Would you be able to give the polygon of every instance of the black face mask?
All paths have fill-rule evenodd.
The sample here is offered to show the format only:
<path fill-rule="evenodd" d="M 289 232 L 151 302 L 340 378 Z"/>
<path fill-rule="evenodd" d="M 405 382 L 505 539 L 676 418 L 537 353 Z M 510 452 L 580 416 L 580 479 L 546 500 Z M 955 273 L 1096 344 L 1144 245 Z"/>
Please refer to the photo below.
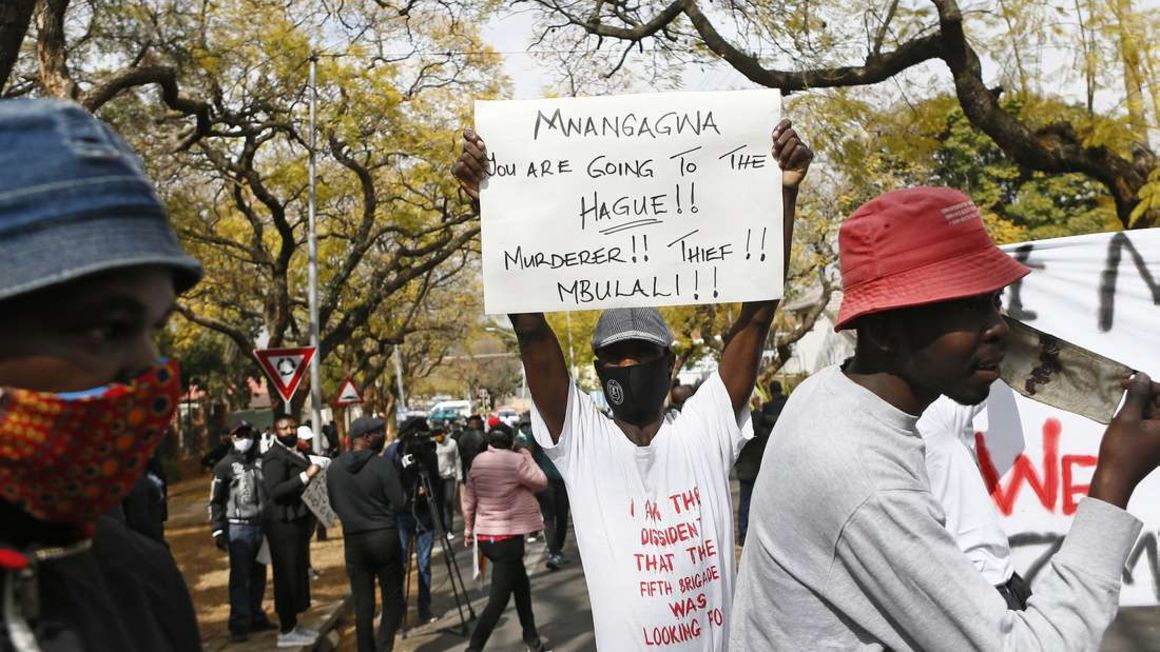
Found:
<path fill-rule="evenodd" d="M 290 436 L 284 437 L 276 437 L 279 442 L 284 446 L 291 449 L 296 449 L 297 445 L 298 439 L 296 434 Z"/>
<path fill-rule="evenodd" d="M 666 355 L 646 363 L 625 367 L 604 367 L 597 360 L 596 371 L 601 382 L 605 397 L 615 417 L 625 422 L 639 426 L 647 425 L 656 419 L 668 393 L 670 385 L 669 375 L 670 365 L 670 358 Z"/>

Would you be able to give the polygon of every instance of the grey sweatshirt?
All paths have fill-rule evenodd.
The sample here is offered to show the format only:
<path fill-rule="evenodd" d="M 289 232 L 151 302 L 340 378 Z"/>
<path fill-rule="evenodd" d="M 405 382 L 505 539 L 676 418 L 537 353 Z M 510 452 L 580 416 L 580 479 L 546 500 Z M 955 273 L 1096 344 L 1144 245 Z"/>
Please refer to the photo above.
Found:
<path fill-rule="evenodd" d="M 779 650 L 1095 650 L 1117 609 L 1122 568 L 1142 525 L 1125 511 L 1096 499 L 1084 498 L 1062 547 L 1041 571 L 1026 612 L 1009 611 L 995 588 L 986 582 L 943 527 L 943 511 L 929 491 L 921 439 L 915 428 L 917 417 L 903 413 L 830 367 L 808 379 L 792 394 L 770 438 L 765 455 L 772 462 L 758 478 L 752 500 L 749 533 L 741 561 L 730 642 L 732 652 Z"/>

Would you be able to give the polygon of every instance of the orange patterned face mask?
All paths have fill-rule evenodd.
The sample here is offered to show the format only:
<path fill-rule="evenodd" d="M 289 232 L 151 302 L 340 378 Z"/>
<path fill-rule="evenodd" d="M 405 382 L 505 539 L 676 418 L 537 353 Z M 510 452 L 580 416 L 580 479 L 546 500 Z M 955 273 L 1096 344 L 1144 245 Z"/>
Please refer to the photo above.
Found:
<path fill-rule="evenodd" d="M 139 477 L 169 423 L 181 393 L 177 362 L 167 361 L 152 368 L 128 384 L 115 384 L 82 392 L 55 394 L 15 388 L 0 388 L 0 498 L 45 522 L 88 526 L 125 497 Z"/>

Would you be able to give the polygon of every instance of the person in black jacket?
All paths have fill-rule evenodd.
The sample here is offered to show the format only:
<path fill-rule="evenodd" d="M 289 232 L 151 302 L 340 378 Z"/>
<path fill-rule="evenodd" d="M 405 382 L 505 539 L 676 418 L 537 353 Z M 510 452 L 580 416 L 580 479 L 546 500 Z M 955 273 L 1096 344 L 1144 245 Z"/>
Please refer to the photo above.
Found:
<path fill-rule="evenodd" d="M 231 429 L 231 451 L 214 467 L 209 508 L 212 537 L 218 548 L 228 552 L 230 569 L 229 582 L 230 613 L 228 623 L 231 641 L 240 642 L 247 640 L 250 631 L 263 631 L 273 628 L 262 607 L 267 575 L 266 565 L 257 559 L 263 540 L 261 517 L 265 503 L 260 460 L 257 454 L 256 432 L 252 425 L 242 420 Z"/>
<path fill-rule="evenodd" d="M 358 652 L 385 652 L 393 649 L 395 635 L 404 613 L 402 549 L 395 514 L 405 509 L 405 498 L 401 481 L 394 467 L 381 456 L 386 440 L 384 420 L 364 416 L 354 420 L 350 430 L 352 449 L 341 454 L 330 467 L 327 476 L 327 486 L 332 508 L 342 522 L 346 565 L 354 603 Z M 374 584 L 378 577 L 383 606 L 376 649 L 373 621 L 375 610 Z"/>
<path fill-rule="evenodd" d="M 323 436 L 326 442 L 326 449 L 323 454 L 334 459 L 341 453 L 337 426 L 332 422 L 323 426 L 322 431 Z"/>
<path fill-rule="evenodd" d="M 188 590 L 169 549 L 110 518 L 143 472 L 181 398 L 181 381 L 174 362 L 161 361 L 154 335 L 165 329 L 176 295 L 194 286 L 203 274 L 199 264 L 183 252 L 137 155 L 107 126 L 73 102 L 42 99 L 8 99 L 0 107 L 0 257 L 0 481 L 0 650 L 160 652 L 201 650 L 197 621 Z"/>
<path fill-rule="evenodd" d="M 164 524 L 167 519 L 167 482 L 158 456 L 155 452 L 147 464 L 145 473 L 135 484 L 129 495 L 122 502 L 126 526 L 133 530 L 158 542 L 167 545 L 164 538 Z"/>
<path fill-rule="evenodd" d="M 466 421 L 466 426 L 458 440 L 460 456 L 463 467 L 463 477 L 467 478 L 473 459 L 481 452 L 486 449 L 487 443 L 484 431 L 484 423 L 481 416 L 472 414 Z"/>
<path fill-rule="evenodd" d="M 221 433 L 218 443 L 204 455 L 200 458 L 200 463 L 203 469 L 208 470 L 212 470 L 217 464 L 222 459 L 228 454 L 232 447 L 229 430 L 225 429 Z"/>
<path fill-rule="evenodd" d="M 281 625 L 277 643 L 279 647 L 293 647 L 311 645 L 318 639 L 318 632 L 298 625 L 297 615 L 310 607 L 309 579 L 309 543 L 315 521 L 312 514 L 301 498 L 307 485 L 321 470 L 297 450 L 297 421 L 291 416 L 281 416 L 275 422 L 275 441 L 262 460 L 263 483 L 269 500 L 265 513 L 265 526 L 273 570 L 275 606 Z"/>
<path fill-rule="evenodd" d="M 754 485 L 760 469 L 765 448 L 778 417 L 787 400 L 778 381 L 771 381 L 769 388 L 771 399 L 764 403 L 760 411 L 755 410 L 750 413 L 754 429 L 754 437 L 744 446 L 735 463 L 734 469 L 739 481 L 739 498 L 737 523 L 738 529 L 737 546 L 743 546 L 747 535 L 750 503 Z"/>

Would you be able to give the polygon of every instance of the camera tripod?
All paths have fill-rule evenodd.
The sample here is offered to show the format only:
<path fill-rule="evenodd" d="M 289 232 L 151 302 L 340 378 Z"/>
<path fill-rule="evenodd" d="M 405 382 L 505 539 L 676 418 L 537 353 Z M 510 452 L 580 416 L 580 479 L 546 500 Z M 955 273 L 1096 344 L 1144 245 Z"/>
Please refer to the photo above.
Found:
<path fill-rule="evenodd" d="M 464 637 L 469 636 L 468 623 L 476 619 L 476 615 L 468 597 L 467 590 L 452 549 L 447 540 L 442 520 L 436 512 L 436 497 L 428 471 L 422 464 L 417 464 L 420 481 L 420 487 L 426 494 L 427 511 L 433 526 L 433 537 L 438 539 L 448 571 L 449 578 L 459 617 L 459 625 L 446 630 Z M 404 566 L 403 600 L 405 606 L 409 601 L 410 574 L 412 569 L 412 554 L 408 554 Z M 413 514 L 416 524 L 416 528 L 410 539 L 409 551 L 413 551 L 416 562 L 418 559 L 418 537 L 421 531 L 425 529 L 417 514 Z M 406 638 L 408 631 L 404 610 L 404 617 L 400 628 L 401 638 Z"/>

